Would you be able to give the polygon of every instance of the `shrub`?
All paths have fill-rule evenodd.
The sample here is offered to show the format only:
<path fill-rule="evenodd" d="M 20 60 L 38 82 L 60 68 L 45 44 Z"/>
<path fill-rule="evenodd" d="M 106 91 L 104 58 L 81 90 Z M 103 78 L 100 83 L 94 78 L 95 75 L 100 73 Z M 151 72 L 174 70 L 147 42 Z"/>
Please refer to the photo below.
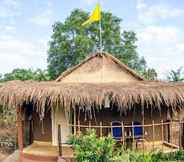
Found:
<path fill-rule="evenodd" d="M 87 130 L 86 134 L 82 134 L 77 136 L 72 136 L 69 141 L 69 143 L 73 145 L 74 149 L 74 153 L 75 159 L 78 162 L 183 162 L 184 160 L 184 151 L 180 151 L 173 153 L 169 153 L 165 154 L 161 152 L 145 152 L 126 150 L 120 145 L 117 145 L 116 141 L 110 136 L 106 137 L 97 137 L 95 130 Z"/>

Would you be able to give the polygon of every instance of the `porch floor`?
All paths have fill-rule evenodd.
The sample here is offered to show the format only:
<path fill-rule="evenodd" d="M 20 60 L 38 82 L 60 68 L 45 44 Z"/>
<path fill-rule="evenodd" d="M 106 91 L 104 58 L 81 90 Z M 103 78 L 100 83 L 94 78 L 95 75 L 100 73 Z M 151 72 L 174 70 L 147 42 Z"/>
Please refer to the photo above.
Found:
<path fill-rule="evenodd" d="M 59 156 L 58 146 L 54 146 L 50 143 L 52 142 L 46 142 L 34 141 L 34 143 L 29 146 L 25 148 L 24 147 L 23 153 L 24 153 L 32 155 L 45 156 L 51 156 L 55 157 Z M 73 156 L 73 150 L 70 145 L 65 144 L 62 146 L 63 156 L 65 158 L 72 158 Z"/>

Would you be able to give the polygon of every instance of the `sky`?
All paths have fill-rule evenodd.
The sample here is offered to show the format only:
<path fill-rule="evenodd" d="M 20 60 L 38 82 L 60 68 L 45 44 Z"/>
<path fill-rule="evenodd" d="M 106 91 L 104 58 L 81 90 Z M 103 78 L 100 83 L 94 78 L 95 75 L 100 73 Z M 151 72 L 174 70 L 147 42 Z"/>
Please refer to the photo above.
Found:
<path fill-rule="evenodd" d="M 47 68 L 47 57 L 48 43 L 52 34 L 52 25 L 57 21 L 64 21 L 67 16 L 69 16 L 71 11 L 76 8 L 80 8 L 89 12 L 93 10 L 98 0 L 28 0 L 0 0 L 0 73 L 3 74 L 11 71 L 16 68 L 30 68 L 34 69 L 38 68 L 45 69 Z M 105 11 L 109 11 L 123 20 L 121 24 L 122 30 L 130 30 L 136 32 L 138 40 L 137 44 L 138 48 L 138 52 L 140 56 L 144 56 L 149 67 L 156 69 L 160 78 L 164 78 L 171 69 L 175 69 L 184 66 L 184 23 L 183 19 L 184 15 L 184 0 L 113 0 L 101 0 L 102 8 Z"/>

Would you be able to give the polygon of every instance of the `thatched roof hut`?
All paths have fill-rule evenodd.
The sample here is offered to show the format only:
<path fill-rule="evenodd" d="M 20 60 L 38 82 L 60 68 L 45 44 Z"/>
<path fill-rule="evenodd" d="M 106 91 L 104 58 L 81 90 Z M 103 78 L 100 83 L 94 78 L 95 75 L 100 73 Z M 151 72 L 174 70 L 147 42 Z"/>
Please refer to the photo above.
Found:
<path fill-rule="evenodd" d="M 160 109 L 162 106 L 174 109 L 182 108 L 184 104 L 184 83 L 171 83 L 156 81 L 147 81 L 112 56 L 106 53 L 100 54 L 98 53 L 91 56 L 80 64 L 66 71 L 55 81 L 40 82 L 30 81 L 14 81 L 8 82 L 0 86 L 0 104 L 12 107 L 19 107 L 23 105 L 32 103 L 39 111 L 43 111 L 47 107 L 51 108 L 61 106 L 59 107 L 67 108 L 71 107 L 73 108 L 77 106 L 85 109 L 86 105 L 90 105 L 99 108 L 103 106 L 106 99 L 110 100 L 111 104 L 116 104 L 121 113 L 122 112 L 127 110 L 138 104 L 143 107 Z"/>

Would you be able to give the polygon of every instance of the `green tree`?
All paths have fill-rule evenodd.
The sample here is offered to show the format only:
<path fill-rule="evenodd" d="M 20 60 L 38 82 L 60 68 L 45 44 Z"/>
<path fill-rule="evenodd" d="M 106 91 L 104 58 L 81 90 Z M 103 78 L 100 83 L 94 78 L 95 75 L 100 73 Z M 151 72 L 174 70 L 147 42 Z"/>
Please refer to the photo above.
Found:
<path fill-rule="evenodd" d="M 157 76 L 158 77 L 156 70 L 155 72 L 155 69 L 151 68 L 147 68 L 141 73 L 145 79 L 150 80 L 157 80 Z"/>
<path fill-rule="evenodd" d="M 1 78 L 2 83 L 3 82 L 5 81 L 16 80 L 23 80 L 21 81 L 30 80 L 35 80 L 40 81 L 49 80 L 50 78 L 46 70 L 44 70 L 38 69 L 34 71 L 30 69 L 14 69 L 12 72 L 4 74 Z"/>
<path fill-rule="evenodd" d="M 174 82 L 180 82 L 184 81 L 184 72 L 182 67 L 179 68 L 175 70 L 171 70 L 168 75 L 167 78 L 169 81 Z"/>
<path fill-rule="evenodd" d="M 52 79 L 54 79 L 62 72 L 68 68 L 74 65 L 79 63 L 80 61 L 86 57 L 86 55 L 99 49 L 99 27 L 98 23 L 94 23 L 86 27 L 82 27 L 81 25 L 88 17 L 90 13 L 77 9 L 71 13 L 71 15 L 63 22 L 56 22 L 53 26 L 53 33 L 51 37 L 48 53 L 48 72 Z M 136 48 L 137 48 L 136 43 L 137 40 L 136 35 L 133 31 L 123 31 L 122 33 L 121 26 L 121 19 L 115 16 L 108 12 L 102 12 L 102 38 L 103 50 L 113 54 L 119 59 L 130 67 L 137 70 L 138 72 L 142 71 L 146 67 L 146 63 L 144 59 L 139 57 Z"/>

